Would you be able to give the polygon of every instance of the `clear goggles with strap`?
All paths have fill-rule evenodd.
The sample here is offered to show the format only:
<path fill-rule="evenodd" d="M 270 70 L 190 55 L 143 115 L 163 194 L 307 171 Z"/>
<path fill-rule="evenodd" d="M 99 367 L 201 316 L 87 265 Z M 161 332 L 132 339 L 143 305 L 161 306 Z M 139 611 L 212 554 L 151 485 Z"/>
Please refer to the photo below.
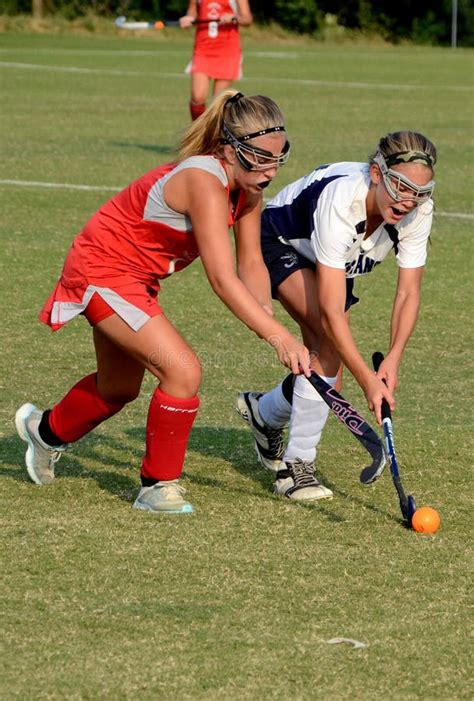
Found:
<path fill-rule="evenodd" d="M 281 153 L 276 155 L 269 151 L 251 145 L 245 142 L 251 139 L 265 134 L 274 132 L 285 131 L 284 126 L 278 126 L 265 129 L 238 138 L 234 136 L 224 122 L 223 127 L 224 138 L 223 142 L 231 145 L 234 149 L 238 160 L 242 167 L 249 171 L 263 171 L 282 166 L 287 163 L 290 152 L 290 144 L 287 139 Z"/>
<path fill-rule="evenodd" d="M 391 198 L 398 202 L 406 200 L 415 201 L 417 205 L 421 204 L 429 200 L 432 196 L 436 181 L 432 180 L 425 185 L 421 186 L 413 182 L 408 178 L 399 172 L 389 168 L 383 155 L 380 152 L 376 154 L 373 160 L 378 166 L 381 172 L 385 186 Z"/>

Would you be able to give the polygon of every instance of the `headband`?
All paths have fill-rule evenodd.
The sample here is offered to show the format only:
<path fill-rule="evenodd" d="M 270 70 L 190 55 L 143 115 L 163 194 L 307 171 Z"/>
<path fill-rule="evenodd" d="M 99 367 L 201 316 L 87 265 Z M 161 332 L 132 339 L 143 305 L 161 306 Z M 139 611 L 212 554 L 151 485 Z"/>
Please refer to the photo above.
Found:
<path fill-rule="evenodd" d="M 250 139 L 269 133 L 275 132 L 286 131 L 285 127 L 282 125 L 271 127 L 243 136 L 239 137 L 238 136 L 238 140 L 244 142 Z"/>
<path fill-rule="evenodd" d="M 277 126 L 271 127 L 254 132 L 253 133 L 238 137 L 238 141 L 244 142 L 256 137 L 264 135 L 268 133 L 286 131 L 285 127 L 282 124 Z M 239 101 L 244 97 L 244 94 L 240 92 L 237 92 L 227 100 L 224 105 L 224 108 Z M 224 127 L 226 126 L 224 122 Z"/>
<path fill-rule="evenodd" d="M 423 163 L 433 169 L 434 163 L 433 158 L 428 154 L 420 151 L 406 150 L 408 151 L 403 151 L 387 156 L 383 156 L 388 167 L 402 163 Z"/>

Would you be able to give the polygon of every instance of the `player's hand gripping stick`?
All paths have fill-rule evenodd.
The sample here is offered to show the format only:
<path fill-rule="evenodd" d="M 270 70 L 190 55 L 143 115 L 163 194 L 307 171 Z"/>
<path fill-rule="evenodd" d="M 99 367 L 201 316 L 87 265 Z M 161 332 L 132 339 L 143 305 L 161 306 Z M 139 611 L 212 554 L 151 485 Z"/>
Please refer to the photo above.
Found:
<path fill-rule="evenodd" d="M 382 421 L 386 444 L 386 447 L 389 457 L 392 479 L 398 494 L 401 511 L 407 526 L 412 528 L 412 517 L 416 510 L 416 505 L 413 495 L 406 496 L 400 477 L 393 437 L 393 428 L 391 410 L 387 401 L 383 398 L 381 407 Z M 384 359 L 384 355 L 380 352 L 375 352 L 372 357 L 373 366 L 376 373 Z"/>

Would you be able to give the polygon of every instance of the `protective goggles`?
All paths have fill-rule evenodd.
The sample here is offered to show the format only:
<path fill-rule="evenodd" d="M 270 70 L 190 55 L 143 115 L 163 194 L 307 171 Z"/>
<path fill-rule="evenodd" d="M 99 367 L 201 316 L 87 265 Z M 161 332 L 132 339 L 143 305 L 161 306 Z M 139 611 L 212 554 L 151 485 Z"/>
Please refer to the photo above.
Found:
<path fill-rule="evenodd" d="M 265 134 L 274 132 L 285 131 L 284 126 L 277 126 L 261 130 L 238 138 L 234 136 L 224 122 L 223 127 L 224 138 L 223 142 L 231 145 L 234 149 L 238 160 L 242 167 L 249 171 L 263 171 L 277 167 L 280 167 L 287 163 L 290 151 L 290 144 L 287 140 L 281 153 L 276 155 L 269 151 L 245 143 L 249 140 Z"/>
<path fill-rule="evenodd" d="M 399 172 L 389 168 L 383 155 L 379 151 L 376 155 L 373 160 L 378 166 L 381 172 L 386 189 L 391 198 L 398 202 L 406 200 L 414 201 L 418 205 L 428 201 L 432 196 L 435 185 L 434 179 L 422 186 L 418 185 Z"/>

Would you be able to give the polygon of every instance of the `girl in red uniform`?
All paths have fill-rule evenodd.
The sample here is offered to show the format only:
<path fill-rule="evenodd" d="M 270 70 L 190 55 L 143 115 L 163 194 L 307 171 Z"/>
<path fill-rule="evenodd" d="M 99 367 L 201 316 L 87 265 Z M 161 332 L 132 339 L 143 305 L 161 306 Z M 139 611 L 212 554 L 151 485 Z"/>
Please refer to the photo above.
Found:
<path fill-rule="evenodd" d="M 230 87 L 232 83 L 242 77 L 242 55 L 238 25 L 249 26 L 253 20 L 248 0 L 226 0 L 219 2 L 207 0 L 190 0 L 186 16 L 180 17 L 180 27 L 187 28 L 196 22 L 196 32 L 192 60 L 186 70 L 191 76 L 191 91 L 190 110 L 193 121 L 205 111 L 210 81 L 214 80 L 213 91 L 214 96 Z"/>
<path fill-rule="evenodd" d="M 201 378 L 200 361 L 160 308 L 158 301 L 160 281 L 200 256 L 207 276 L 215 293 L 243 323 L 274 347 L 281 362 L 295 372 L 309 373 L 309 355 L 307 349 L 272 317 L 269 279 L 260 252 L 260 215 L 263 189 L 287 160 L 289 149 L 281 112 L 273 101 L 263 96 L 246 97 L 231 90 L 219 95 L 206 113 L 189 127 L 182 139 L 177 162 L 154 169 L 117 194 L 94 215 L 75 239 L 67 256 L 59 282 L 41 312 L 40 318 L 55 331 L 80 313 L 91 323 L 98 370 L 79 381 L 52 410 L 42 411 L 27 403 L 16 412 L 16 427 L 21 438 L 27 443 L 26 462 L 29 477 L 40 486 L 54 481 L 54 466 L 67 444 L 78 440 L 138 396 L 146 369 L 159 380 L 149 407 L 146 430 L 146 451 L 141 470 L 142 487 L 133 506 L 152 512 L 189 512 L 194 509 L 183 498 L 183 489 L 179 483 L 187 442 L 199 403 L 197 393 Z M 236 242 L 238 276 L 235 269 L 227 227 L 233 226 Z"/>

